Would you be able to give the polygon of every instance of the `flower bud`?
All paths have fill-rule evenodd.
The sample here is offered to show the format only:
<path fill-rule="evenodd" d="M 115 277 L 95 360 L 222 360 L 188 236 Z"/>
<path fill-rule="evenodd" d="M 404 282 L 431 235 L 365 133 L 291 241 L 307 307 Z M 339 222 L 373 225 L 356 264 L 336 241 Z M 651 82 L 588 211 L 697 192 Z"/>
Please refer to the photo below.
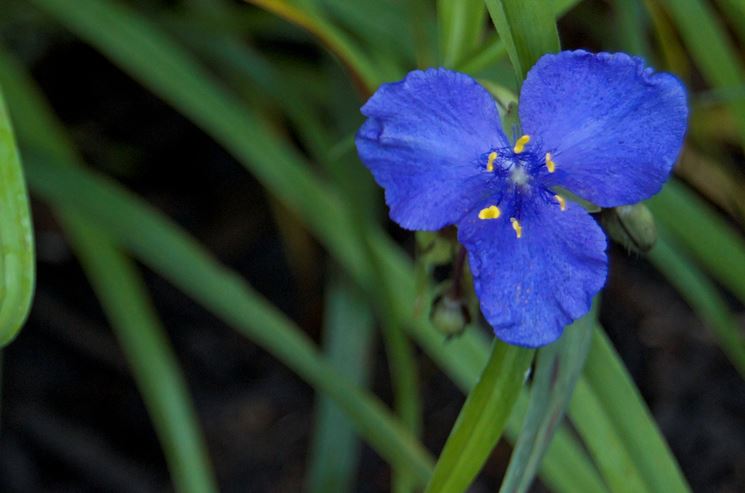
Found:
<path fill-rule="evenodd" d="M 617 207 L 609 209 L 603 209 L 601 215 L 601 222 L 605 229 L 612 239 L 619 243 L 629 250 L 638 253 L 645 253 L 651 250 L 655 243 L 657 236 L 654 218 L 650 210 L 642 202 L 637 204 Z"/>
<path fill-rule="evenodd" d="M 430 315 L 431 321 L 437 330 L 448 338 L 462 334 L 470 320 L 470 316 L 463 300 L 456 299 L 446 294 L 437 299 L 434 303 Z"/>

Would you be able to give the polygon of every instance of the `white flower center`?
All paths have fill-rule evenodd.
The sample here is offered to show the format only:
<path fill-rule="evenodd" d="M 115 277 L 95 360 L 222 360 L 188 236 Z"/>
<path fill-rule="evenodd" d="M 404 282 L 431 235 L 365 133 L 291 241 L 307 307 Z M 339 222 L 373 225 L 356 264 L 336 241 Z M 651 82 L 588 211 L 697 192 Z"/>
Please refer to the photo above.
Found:
<path fill-rule="evenodd" d="M 527 172 L 524 167 L 519 165 L 515 165 L 511 171 L 510 178 L 513 184 L 520 186 L 524 186 L 530 181 L 530 176 Z"/>

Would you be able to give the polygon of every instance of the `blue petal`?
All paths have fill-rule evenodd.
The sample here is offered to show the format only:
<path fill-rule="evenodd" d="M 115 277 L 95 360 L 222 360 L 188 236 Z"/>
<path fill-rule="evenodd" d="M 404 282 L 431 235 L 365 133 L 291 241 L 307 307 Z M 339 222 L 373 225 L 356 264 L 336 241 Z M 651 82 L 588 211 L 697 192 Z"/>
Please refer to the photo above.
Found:
<path fill-rule="evenodd" d="M 468 214 L 459 226 L 459 239 L 468 251 L 470 266 L 483 315 L 493 328 L 497 337 L 508 343 L 528 347 L 538 347 L 552 342 L 560 336 L 564 327 L 588 312 L 594 295 L 604 286 L 607 272 L 606 238 L 597 224 L 581 206 L 568 202 L 566 211 L 561 211 L 557 204 L 547 204 L 539 199 L 522 205 L 521 214 L 522 237 L 518 239 L 511 225 L 508 212 L 497 219 L 479 220 L 477 210 Z"/>
<path fill-rule="evenodd" d="M 668 73 L 655 73 L 644 65 L 643 60 L 620 53 L 615 54 L 575 51 L 543 56 L 530 71 L 522 88 L 519 110 L 523 131 L 536 138 L 546 152 L 551 152 L 558 169 L 550 178 L 552 185 L 559 185 L 600 206 L 607 207 L 634 203 L 649 197 L 660 190 L 679 154 L 686 129 L 688 112 L 685 89 L 678 79 Z"/>
<path fill-rule="evenodd" d="M 456 222 L 473 207 L 474 202 L 485 193 L 485 185 L 490 176 L 479 165 L 482 155 L 494 147 L 503 147 L 507 142 L 500 128 L 500 120 L 495 102 L 484 88 L 467 75 L 443 69 L 411 72 L 403 81 L 382 85 L 362 108 L 362 113 L 369 118 L 357 133 L 356 144 L 360 158 L 372 172 L 377 182 L 385 189 L 391 217 L 406 229 L 435 230 Z"/>

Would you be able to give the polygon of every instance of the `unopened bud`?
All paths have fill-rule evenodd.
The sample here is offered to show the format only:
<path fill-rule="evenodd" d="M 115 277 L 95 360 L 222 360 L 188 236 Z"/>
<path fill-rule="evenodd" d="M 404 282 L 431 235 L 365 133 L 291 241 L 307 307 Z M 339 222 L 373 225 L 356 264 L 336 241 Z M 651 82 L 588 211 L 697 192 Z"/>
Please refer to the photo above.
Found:
<path fill-rule="evenodd" d="M 467 308 L 462 300 L 453 298 L 446 293 L 434 302 L 430 316 L 431 321 L 437 330 L 448 338 L 462 334 L 470 321 L 470 317 Z"/>
<path fill-rule="evenodd" d="M 623 206 L 603 210 L 601 214 L 601 222 L 605 229 L 612 239 L 619 243 L 629 250 L 638 253 L 645 253 L 651 250 L 655 243 L 657 236 L 654 218 L 650 210 L 642 202 L 633 205 Z"/>

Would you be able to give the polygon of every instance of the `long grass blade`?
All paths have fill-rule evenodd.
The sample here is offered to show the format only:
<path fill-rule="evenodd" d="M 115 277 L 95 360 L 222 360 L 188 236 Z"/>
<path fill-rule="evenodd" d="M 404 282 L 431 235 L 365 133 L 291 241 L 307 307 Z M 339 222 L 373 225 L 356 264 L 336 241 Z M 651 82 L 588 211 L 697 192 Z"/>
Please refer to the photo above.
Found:
<path fill-rule="evenodd" d="M 745 239 L 704 201 L 678 181 L 671 181 L 665 187 L 663 191 L 651 199 L 648 203 L 657 220 L 668 230 L 672 237 L 685 247 L 718 281 L 732 292 L 741 302 L 745 303 Z"/>
<path fill-rule="evenodd" d="M 331 366 L 338 372 L 347 376 L 352 383 L 362 387 L 366 386 L 370 377 L 371 353 L 374 338 L 373 317 L 364 299 L 349 283 L 342 280 L 333 279 L 329 282 L 325 295 L 326 301 L 323 345 L 326 356 Z M 311 493 L 337 492 L 342 493 L 353 491 L 353 485 L 359 462 L 361 447 L 353 426 L 343 412 L 328 396 L 321 394 L 317 398 L 315 416 L 315 427 L 309 454 L 310 462 L 308 467 L 307 490 Z"/>
<path fill-rule="evenodd" d="M 524 424 L 518 438 L 504 479 L 500 488 L 500 493 L 526 492 L 531 485 L 546 452 L 552 441 L 557 426 L 561 423 L 578 379 L 582 372 L 589 348 L 593 329 L 596 323 L 596 311 L 594 308 L 589 314 L 567 327 L 559 341 L 537 351 L 533 383 L 530 391 L 531 397 Z"/>
<path fill-rule="evenodd" d="M 655 247 L 649 254 L 649 258 L 658 269 L 678 291 L 701 319 L 705 322 L 712 331 L 722 349 L 743 378 L 745 378 L 745 338 L 740 325 L 716 287 L 696 266 L 692 259 L 688 258 L 677 245 L 667 238 L 665 231 L 661 230 Z"/>
<path fill-rule="evenodd" d="M 147 206 L 134 200 L 112 183 L 79 168 L 55 165 L 51 160 L 42 158 L 27 161 L 29 180 L 34 191 L 55 206 L 69 206 L 135 253 L 148 265 L 229 324 L 274 355 L 317 389 L 327 393 L 345 410 L 355 424 L 358 432 L 394 467 L 406 468 L 421 484 L 428 479 L 432 469 L 432 460 L 426 451 L 377 399 L 361 390 L 335 371 L 320 355 L 309 338 L 286 317 L 254 291 L 247 283 L 217 262 L 190 237 Z"/>
<path fill-rule="evenodd" d="M 460 60 L 475 50 L 481 40 L 484 31 L 486 11 L 482 0 L 437 0 L 440 48 L 440 61 L 443 66 L 452 67 Z"/>
<path fill-rule="evenodd" d="M 27 317 L 34 291 L 35 271 L 33 232 L 26 188 L 13 130 L 2 92 L 0 90 L 0 348 L 9 343 L 18 333 Z"/>
<path fill-rule="evenodd" d="M 191 404 L 187 387 L 172 349 L 147 295 L 144 285 L 131 261 L 119 252 L 105 236 L 73 213 L 65 213 L 63 222 L 72 245 L 85 270 L 124 351 L 163 447 L 176 491 L 187 493 L 206 493 L 218 491 L 207 455 L 207 449 L 197 423 L 197 418 Z"/>
<path fill-rule="evenodd" d="M 540 0 L 485 0 L 490 15 L 500 37 L 504 42 L 517 79 L 519 86 L 529 70 L 542 55 L 559 51 L 560 47 L 554 11 L 545 7 L 545 3 Z"/>
<path fill-rule="evenodd" d="M 745 85 L 745 68 L 725 30 L 709 3 L 698 0 L 655 0 L 662 5 L 672 18 L 690 54 L 711 86 L 718 89 L 734 89 Z M 739 131 L 742 146 L 745 150 L 745 99 L 735 98 L 728 102 L 728 106 Z"/>
<path fill-rule="evenodd" d="M 573 422 L 605 471 L 610 486 L 616 485 L 620 489 L 624 489 L 623 478 L 627 479 L 626 485 L 637 485 L 637 476 L 643 480 L 644 490 L 674 493 L 691 491 L 643 400 L 623 364 L 602 330 L 594 330 L 591 348 L 581 381 L 582 391 L 579 384 L 571 407 L 570 414 Z M 606 430 L 607 442 L 597 434 L 599 430 Z M 588 420 L 593 421 L 586 429 L 582 427 Z M 590 414 L 591 407 L 598 410 Z"/>
<path fill-rule="evenodd" d="M 128 276 L 121 286 L 121 299 L 106 285 L 97 293 L 106 304 L 111 321 L 134 373 L 135 380 L 151 415 L 177 490 L 189 492 L 205 492 L 216 491 L 215 480 L 208 459 L 208 453 L 189 398 L 187 389 L 175 358 L 138 282 Z M 19 138 L 28 149 L 29 143 L 36 152 L 55 153 L 69 160 L 75 159 L 75 154 L 61 126 L 52 116 L 30 77 L 14 59 L 0 49 L 0 82 L 5 84 L 12 99 L 11 111 L 19 117 Z M 120 254 L 112 249 L 109 242 L 82 219 L 60 207 L 59 215 L 68 236 L 81 255 L 95 255 L 98 246 L 121 263 L 127 262 L 119 258 Z M 118 282 L 118 277 L 100 280 L 109 284 Z M 99 275 L 93 271 L 90 276 Z"/>
<path fill-rule="evenodd" d="M 494 341 L 490 358 L 480 377 L 479 381 L 469 394 L 438 460 L 433 475 L 426 489 L 426 493 L 458 493 L 466 491 L 480 470 L 502 434 L 520 390 L 533 357 L 534 351 L 504 344 L 499 341 Z"/>

